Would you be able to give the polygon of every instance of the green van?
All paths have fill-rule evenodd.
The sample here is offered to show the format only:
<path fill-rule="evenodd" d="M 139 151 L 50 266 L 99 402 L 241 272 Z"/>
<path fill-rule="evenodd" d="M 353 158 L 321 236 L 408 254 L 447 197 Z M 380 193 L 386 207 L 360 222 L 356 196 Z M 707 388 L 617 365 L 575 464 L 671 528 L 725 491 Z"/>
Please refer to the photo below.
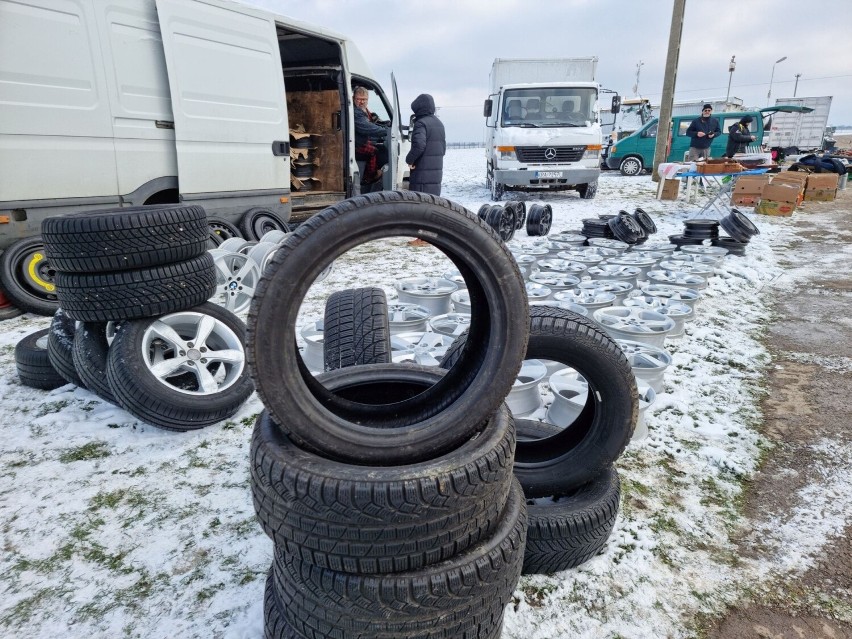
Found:
<path fill-rule="evenodd" d="M 654 118 L 637 131 L 613 144 L 607 151 L 606 166 L 611 169 L 619 169 L 623 175 L 630 176 L 638 175 L 652 167 L 655 149 L 658 124 L 658 118 Z M 754 145 L 762 144 L 764 131 L 771 129 L 771 114 L 778 112 L 806 112 L 808 107 L 789 105 L 778 105 L 754 111 L 724 112 L 712 114 L 719 122 L 723 134 L 712 141 L 710 156 L 718 158 L 724 154 L 728 140 L 728 128 L 747 115 L 752 117 L 750 129 L 755 138 Z M 667 162 L 678 162 L 683 161 L 690 145 L 690 139 L 686 134 L 689 124 L 700 115 L 678 115 L 672 117 L 672 129 L 674 133 Z"/>

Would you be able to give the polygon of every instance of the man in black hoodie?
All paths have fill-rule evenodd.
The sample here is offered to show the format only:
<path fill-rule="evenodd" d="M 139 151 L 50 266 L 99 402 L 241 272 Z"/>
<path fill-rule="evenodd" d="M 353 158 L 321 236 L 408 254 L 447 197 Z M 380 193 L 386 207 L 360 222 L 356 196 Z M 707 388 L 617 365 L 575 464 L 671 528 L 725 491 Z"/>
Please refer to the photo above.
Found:
<path fill-rule="evenodd" d="M 414 114 L 414 123 L 411 138 L 411 148 L 405 160 L 410 169 L 409 189 L 439 196 L 441 192 L 443 157 L 446 151 L 445 132 L 443 124 L 435 115 L 435 106 L 433 97 L 428 94 L 421 94 L 412 102 L 411 107 Z"/>
<path fill-rule="evenodd" d="M 691 138 L 687 161 L 692 162 L 710 158 L 710 148 L 713 141 L 717 136 L 721 134 L 721 130 L 718 120 L 712 117 L 712 104 L 703 104 L 702 113 L 700 117 L 693 120 L 686 131 L 686 135 Z"/>

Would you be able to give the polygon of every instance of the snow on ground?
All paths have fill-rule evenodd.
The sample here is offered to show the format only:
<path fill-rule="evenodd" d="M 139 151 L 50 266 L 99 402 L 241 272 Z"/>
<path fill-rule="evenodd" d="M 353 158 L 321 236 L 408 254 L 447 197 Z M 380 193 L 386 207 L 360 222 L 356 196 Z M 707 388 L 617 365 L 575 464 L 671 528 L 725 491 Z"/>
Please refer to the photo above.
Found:
<path fill-rule="evenodd" d="M 69 385 L 48 393 L 20 386 L 15 370 L 13 346 L 26 334 L 49 325 L 49 318 L 27 315 L 3 322 L 0 340 L 0 375 L 3 447 L 0 453 L 0 500 L 3 543 L 0 635 L 22 637 L 181 637 L 262 638 L 264 581 L 273 546 L 255 521 L 249 490 L 248 453 L 253 420 L 262 407 L 255 396 L 232 419 L 196 433 L 172 433 L 149 426 L 81 389 Z M 694 616 L 719 610 L 751 588 L 807 566 L 841 525 L 848 498 L 840 499 L 844 477 L 830 477 L 831 497 L 811 488 L 801 495 L 799 510 L 777 529 L 767 522 L 767 538 L 788 553 L 763 567 L 736 556 L 728 536 L 739 523 L 736 507 L 742 484 L 754 472 L 766 444 L 757 431 L 763 372 L 770 359 L 759 339 L 770 317 L 769 290 L 783 272 L 778 257 L 792 236 L 788 219 L 759 218 L 761 234 L 753 239 L 744 258 L 728 257 L 717 270 L 683 339 L 667 345 L 675 360 L 666 375 L 666 388 L 646 414 L 649 438 L 633 444 L 617 463 L 623 482 L 623 508 L 605 552 L 578 569 L 550 576 L 523 577 L 506 615 L 503 638 L 687 637 Z M 355 285 L 380 285 L 393 297 L 393 282 L 399 277 L 443 273 L 451 264 L 432 248 L 410 247 L 404 237 L 363 245 L 339 259 L 331 278 L 311 288 L 299 321 L 321 318 L 325 296 L 332 290 Z M 553 231 L 579 229 L 583 218 L 642 206 L 661 229 L 655 239 L 678 232 L 697 209 L 682 202 L 657 202 L 650 177 L 626 178 L 606 172 L 595 200 L 580 200 L 575 193 L 520 197 L 528 202 L 550 202 L 554 212 Z M 489 198 L 484 185 L 485 160 L 482 149 L 450 150 L 445 163 L 444 195 L 474 211 Z M 520 242 L 534 242 L 520 231 Z"/>

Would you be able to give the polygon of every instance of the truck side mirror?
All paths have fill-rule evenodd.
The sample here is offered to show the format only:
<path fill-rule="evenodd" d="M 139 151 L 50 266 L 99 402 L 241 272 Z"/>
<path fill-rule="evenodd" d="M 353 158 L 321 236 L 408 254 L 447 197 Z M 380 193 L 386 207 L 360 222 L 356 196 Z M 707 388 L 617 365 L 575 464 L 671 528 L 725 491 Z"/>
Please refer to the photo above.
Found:
<path fill-rule="evenodd" d="M 610 108 L 611 113 L 616 114 L 620 112 L 621 106 L 621 96 L 615 94 L 612 99 L 611 110 Z"/>
<path fill-rule="evenodd" d="M 486 99 L 484 103 L 483 116 L 487 118 L 491 117 L 493 108 L 493 99 Z"/>

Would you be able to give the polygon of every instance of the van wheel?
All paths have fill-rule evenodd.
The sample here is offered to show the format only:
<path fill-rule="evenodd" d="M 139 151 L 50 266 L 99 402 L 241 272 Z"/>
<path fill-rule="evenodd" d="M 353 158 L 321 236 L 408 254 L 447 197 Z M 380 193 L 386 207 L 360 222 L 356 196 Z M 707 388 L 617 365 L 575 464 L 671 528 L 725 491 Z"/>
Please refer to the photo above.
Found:
<path fill-rule="evenodd" d="M 634 156 L 628 156 L 623 159 L 619 168 L 622 175 L 629 176 L 635 176 L 641 174 L 644 169 L 644 166 L 641 158 Z"/>
<path fill-rule="evenodd" d="M 53 316 L 59 306 L 54 280 L 56 273 L 47 260 L 45 248 L 41 236 L 37 235 L 19 240 L 7 248 L 0 257 L 0 284 L 9 301 L 23 311 L 46 316 Z"/>
<path fill-rule="evenodd" d="M 593 199 L 597 192 L 599 182 L 595 181 L 590 183 L 580 185 L 577 189 L 581 199 Z"/>
<path fill-rule="evenodd" d="M 287 232 L 289 228 L 286 222 L 281 216 L 269 209 L 261 207 L 255 207 L 246 211 L 239 222 L 239 227 L 242 232 L 242 236 L 248 240 L 258 241 L 266 232 L 274 230 L 281 230 Z"/>
<path fill-rule="evenodd" d="M 491 185 L 491 199 L 494 201 L 500 201 L 502 198 L 505 191 L 504 185 L 496 181 L 496 178 L 493 178 Z"/>

